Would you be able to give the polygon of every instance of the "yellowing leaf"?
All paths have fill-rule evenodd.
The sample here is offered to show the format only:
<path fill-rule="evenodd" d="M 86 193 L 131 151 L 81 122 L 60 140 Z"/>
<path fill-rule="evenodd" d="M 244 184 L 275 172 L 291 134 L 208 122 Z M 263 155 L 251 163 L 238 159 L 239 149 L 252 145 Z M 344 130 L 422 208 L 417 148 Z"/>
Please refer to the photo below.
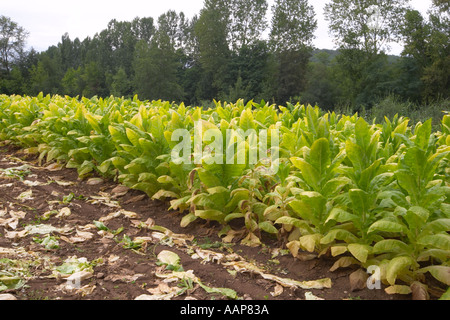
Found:
<path fill-rule="evenodd" d="M 348 251 L 357 259 L 361 262 L 364 263 L 367 261 L 368 256 L 371 251 L 371 247 L 366 245 L 359 244 L 353 243 L 354 244 L 349 244 L 347 247 Z"/>
<path fill-rule="evenodd" d="M 429 272 L 435 278 L 448 286 L 450 286 L 450 268 L 449 266 L 439 265 L 435 265 L 433 266 L 429 266 L 418 270 L 422 273 Z"/>
<path fill-rule="evenodd" d="M 155 199 L 159 200 L 167 198 L 178 198 L 178 195 L 175 193 L 171 191 L 163 190 L 159 190 L 157 193 L 152 196 L 152 199 L 155 200 Z"/>
<path fill-rule="evenodd" d="M 338 269 L 340 268 L 344 268 L 348 267 L 353 264 L 359 264 L 357 260 L 355 258 L 351 257 L 341 257 L 336 261 L 330 269 L 331 272 L 333 272 Z"/>
<path fill-rule="evenodd" d="M 411 289 L 409 286 L 403 285 L 394 285 L 387 287 L 385 290 L 386 293 L 390 295 L 395 294 L 399 294 L 406 295 L 411 293 Z"/>
<path fill-rule="evenodd" d="M 254 234 L 250 232 L 241 242 L 241 244 L 246 246 L 253 247 L 257 247 L 261 245 L 261 242 L 259 238 Z"/>
<path fill-rule="evenodd" d="M 190 214 L 185 215 L 181 220 L 180 226 L 183 228 L 187 227 L 191 222 L 195 221 L 198 217 L 194 214 L 192 213 L 188 213 Z"/>
<path fill-rule="evenodd" d="M 309 252 L 314 252 L 315 250 L 316 245 L 320 243 L 320 240 L 322 236 L 319 234 L 315 234 L 311 235 L 307 235 L 300 237 L 299 242 L 300 242 L 300 246 Z"/>
<path fill-rule="evenodd" d="M 56 218 L 63 218 L 67 217 L 71 215 L 71 212 L 70 208 L 64 207 L 66 208 L 62 208 L 56 216 Z"/>
<path fill-rule="evenodd" d="M 299 249 L 300 249 L 300 241 L 292 241 L 288 243 L 287 242 L 286 246 L 290 251 L 293 256 L 296 257 L 297 257 Z"/>
<path fill-rule="evenodd" d="M 331 253 L 333 257 L 335 257 L 344 253 L 347 252 L 347 246 L 337 246 L 339 245 L 331 247 Z"/>
<path fill-rule="evenodd" d="M 411 257 L 401 256 L 400 257 L 396 257 L 392 259 L 389 263 L 387 267 L 386 274 L 386 278 L 390 285 L 395 285 L 396 279 L 399 273 L 400 273 L 406 268 L 414 263 L 414 262 Z"/>

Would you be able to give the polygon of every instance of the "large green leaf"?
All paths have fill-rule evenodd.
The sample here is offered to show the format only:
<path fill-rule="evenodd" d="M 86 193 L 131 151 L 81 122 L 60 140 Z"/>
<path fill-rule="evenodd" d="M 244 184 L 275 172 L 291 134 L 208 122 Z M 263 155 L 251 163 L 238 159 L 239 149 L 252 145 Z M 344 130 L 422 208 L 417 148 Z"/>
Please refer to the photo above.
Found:
<path fill-rule="evenodd" d="M 347 243 L 356 243 L 359 239 L 353 234 L 349 231 L 344 229 L 334 229 L 330 231 L 321 239 L 320 243 L 323 244 L 329 244 L 335 241 L 335 240 L 339 240 L 343 241 Z"/>
<path fill-rule="evenodd" d="M 239 128 L 245 131 L 253 129 L 255 129 L 255 127 L 253 115 L 251 109 L 245 109 L 242 113 L 240 118 L 239 121 Z"/>
<path fill-rule="evenodd" d="M 379 177 L 375 179 L 377 176 L 377 172 L 381 164 L 381 160 L 379 159 L 375 161 L 367 168 L 362 170 L 358 183 L 359 187 L 367 191 L 372 191 L 376 190 L 381 187 L 381 184 L 383 181 L 384 176 Z"/>
<path fill-rule="evenodd" d="M 402 224 L 392 221 L 386 219 L 382 219 L 375 222 L 370 226 L 367 232 L 369 233 L 376 232 L 382 232 L 399 233 L 404 232 L 405 228 Z"/>
<path fill-rule="evenodd" d="M 278 229 L 275 227 L 273 225 L 270 221 L 263 221 L 258 224 L 259 229 L 260 229 L 265 232 L 272 234 L 278 234 Z"/>
<path fill-rule="evenodd" d="M 369 211 L 369 210 L 371 206 L 371 201 L 370 197 L 368 193 L 360 189 L 351 189 L 349 192 L 349 196 L 352 203 L 352 207 L 354 214 L 361 216 Z"/>
<path fill-rule="evenodd" d="M 324 175 L 326 168 L 330 161 L 330 147 L 329 142 L 326 138 L 322 138 L 315 141 L 311 147 L 309 159 L 310 164 L 315 168 L 320 176 Z"/>
<path fill-rule="evenodd" d="M 425 224 L 428 219 L 430 212 L 424 208 L 423 207 L 415 206 L 411 206 L 413 207 L 409 208 L 403 218 L 407 221 L 409 228 L 414 230 L 419 229 Z"/>
<path fill-rule="evenodd" d="M 357 221 L 360 219 L 359 216 L 352 214 L 347 211 L 340 208 L 333 208 L 330 212 L 329 216 L 325 222 L 326 223 L 331 220 L 341 223 L 352 221 Z"/>
<path fill-rule="evenodd" d="M 321 176 L 319 172 L 310 164 L 303 159 L 298 157 L 294 157 L 290 159 L 296 168 L 300 169 L 301 172 L 304 179 L 312 189 L 316 191 L 320 191 L 319 185 L 320 185 Z"/>
<path fill-rule="evenodd" d="M 360 172 L 364 169 L 367 161 L 365 160 L 366 156 L 364 151 L 361 147 L 349 140 L 348 139 L 345 146 L 346 154 L 355 169 L 356 170 Z"/>
<path fill-rule="evenodd" d="M 426 150 L 428 146 L 429 140 L 432 130 L 432 119 L 428 119 L 425 123 L 417 125 L 415 131 L 415 138 L 414 142 L 417 147 L 423 150 Z"/>
<path fill-rule="evenodd" d="M 191 213 L 190 213 L 186 215 L 182 218 L 180 225 L 183 228 L 187 227 L 190 223 L 194 221 L 198 218 L 195 214 Z"/>
<path fill-rule="evenodd" d="M 418 181 L 422 180 L 424 176 L 424 169 L 427 162 L 427 157 L 425 151 L 417 147 L 413 147 L 408 149 L 405 154 L 403 160 L 404 165 L 414 174 Z"/>
<path fill-rule="evenodd" d="M 424 233 L 431 232 L 429 233 L 449 232 L 450 232 L 450 219 L 446 218 L 442 219 L 438 219 L 431 222 L 426 225 L 423 230 Z"/>
<path fill-rule="evenodd" d="M 418 238 L 417 242 L 422 245 L 428 247 L 432 247 L 444 250 L 449 250 L 450 252 L 450 235 L 445 233 L 440 233 L 442 234 L 429 235 L 423 236 Z"/>
<path fill-rule="evenodd" d="M 126 134 L 130 142 L 136 147 L 141 147 L 139 141 L 139 140 L 142 136 L 137 132 L 136 131 L 129 128 L 126 128 Z"/>
<path fill-rule="evenodd" d="M 282 224 L 291 225 L 298 228 L 305 229 L 310 229 L 310 228 L 307 222 L 303 220 L 291 217 L 285 216 L 278 218 L 275 222 L 275 224 Z"/>
<path fill-rule="evenodd" d="M 216 210 L 195 210 L 195 216 L 199 217 L 205 220 L 212 220 L 217 221 L 221 223 L 223 223 L 226 216 L 223 212 Z"/>
<path fill-rule="evenodd" d="M 222 295 L 234 300 L 238 299 L 239 298 L 237 292 L 232 289 L 227 288 L 223 288 L 209 287 L 199 281 L 197 282 L 207 293 L 218 294 L 222 294 Z"/>
<path fill-rule="evenodd" d="M 212 188 L 214 187 L 221 186 L 222 184 L 221 180 L 216 176 L 212 174 L 206 170 L 202 168 L 198 170 L 197 171 L 197 172 L 201 182 L 208 188 Z"/>
<path fill-rule="evenodd" d="M 99 134 L 102 134 L 102 131 L 99 124 L 101 117 L 100 116 L 92 115 L 92 114 L 88 112 L 84 114 L 84 115 L 86 119 L 94 130 Z"/>
<path fill-rule="evenodd" d="M 342 189 L 351 183 L 350 179 L 346 177 L 338 177 L 329 180 L 326 182 L 322 189 L 322 194 L 325 196 L 330 198 L 337 195 Z"/>
<path fill-rule="evenodd" d="M 412 254 L 413 250 L 409 245 L 402 241 L 395 239 L 386 239 L 378 242 L 374 245 L 373 249 L 373 253 L 376 254 L 392 252 L 399 253 L 405 253 Z"/>
<path fill-rule="evenodd" d="M 297 215 L 299 217 L 307 221 L 308 221 L 317 226 L 320 222 L 317 217 L 315 213 L 313 208 L 307 203 L 303 201 L 299 200 L 294 200 L 289 203 L 289 205 L 294 211 Z"/>
<path fill-rule="evenodd" d="M 368 149 L 367 148 L 370 143 L 372 136 L 370 132 L 369 126 L 367 122 L 363 119 L 365 118 L 360 117 L 355 124 L 355 136 L 357 145 L 358 145 L 364 149 Z"/>

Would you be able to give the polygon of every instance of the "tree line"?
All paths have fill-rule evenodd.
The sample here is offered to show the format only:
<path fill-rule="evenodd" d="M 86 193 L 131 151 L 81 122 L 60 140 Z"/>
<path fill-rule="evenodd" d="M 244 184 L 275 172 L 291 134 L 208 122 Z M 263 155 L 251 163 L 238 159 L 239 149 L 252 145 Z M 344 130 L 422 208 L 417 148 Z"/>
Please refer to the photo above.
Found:
<path fill-rule="evenodd" d="M 171 10 L 155 19 L 151 17 L 136 18 L 132 21 L 111 20 L 105 29 L 91 37 L 72 40 L 68 34 L 63 35 L 60 42 L 43 52 L 24 49 L 28 32 L 8 17 L 0 16 L 0 93 L 36 95 L 40 92 L 76 96 L 119 96 L 130 97 L 136 94 L 142 99 L 160 99 L 196 105 L 218 100 L 236 101 L 241 98 L 267 101 L 282 104 L 294 100 L 317 105 L 331 110 L 340 106 L 350 106 L 355 110 L 371 107 L 386 96 L 393 95 L 402 100 L 425 104 L 449 97 L 450 49 L 449 0 L 434 0 L 427 17 L 409 7 L 409 0 L 330 0 L 325 7 L 325 17 L 338 50 L 318 50 L 313 46 L 314 34 L 318 25 L 314 8 L 307 0 L 276 0 L 271 9 L 272 17 L 270 23 L 267 18 L 269 7 L 266 0 L 205 0 L 202 10 L 192 18 L 187 18 L 184 13 Z M 389 44 L 400 40 L 406 44 L 400 58 L 387 55 Z"/>

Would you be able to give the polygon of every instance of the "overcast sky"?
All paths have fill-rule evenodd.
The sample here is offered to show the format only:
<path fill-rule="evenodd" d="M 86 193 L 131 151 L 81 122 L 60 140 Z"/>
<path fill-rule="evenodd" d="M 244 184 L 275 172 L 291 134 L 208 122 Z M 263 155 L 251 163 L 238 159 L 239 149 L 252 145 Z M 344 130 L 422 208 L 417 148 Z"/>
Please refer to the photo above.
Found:
<path fill-rule="evenodd" d="M 32 47 L 39 51 L 45 51 L 49 46 L 58 44 L 63 34 L 67 32 L 72 40 L 78 37 L 81 41 L 88 36 L 92 36 L 106 28 L 109 21 L 115 19 L 122 21 L 130 21 L 136 17 L 152 17 L 156 20 L 160 15 L 171 9 L 184 12 L 187 18 L 199 13 L 203 6 L 203 0 L 96 0 L 65 0 L 0 0 L 0 14 L 9 17 L 30 32 L 26 47 Z M 333 49 L 334 45 L 328 33 L 328 25 L 323 16 L 324 5 L 330 0 L 309 0 L 314 5 L 318 24 L 316 34 L 315 47 Z M 411 0 L 411 6 L 424 13 L 430 8 L 431 0 Z M 402 45 L 392 45 L 391 54 L 400 54 Z M 268 0 L 270 7 L 275 0 Z"/>

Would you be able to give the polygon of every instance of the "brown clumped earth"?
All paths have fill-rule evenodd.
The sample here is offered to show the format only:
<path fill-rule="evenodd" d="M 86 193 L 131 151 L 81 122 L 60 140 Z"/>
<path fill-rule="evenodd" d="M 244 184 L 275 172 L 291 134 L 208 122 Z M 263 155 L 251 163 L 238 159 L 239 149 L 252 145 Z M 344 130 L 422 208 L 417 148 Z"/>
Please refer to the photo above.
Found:
<path fill-rule="evenodd" d="M 1 146 L 0 151 L 0 274 L 10 279 L 0 293 L 21 300 L 130 300 L 136 299 L 209 300 L 213 299 L 286 300 L 324 299 L 329 300 L 355 299 L 372 300 L 412 299 L 410 295 L 401 296 L 385 294 L 384 288 L 371 290 L 366 287 L 352 291 L 349 279 L 356 267 L 340 268 L 333 272 L 329 272 L 336 259 L 329 257 L 323 257 L 310 259 L 306 253 L 295 259 L 276 239 L 264 237 L 264 245 L 253 248 L 234 243 L 225 243 L 217 235 L 223 226 L 198 220 L 183 228 L 179 227 L 183 214 L 168 210 L 169 203 L 152 200 L 142 192 L 121 187 L 115 182 L 96 177 L 80 180 L 76 170 L 63 168 L 55 164 L 39 166 L 37 156 L 27 154 L 11 146 Z M 172 277 L 174 270 L 169 270 L 158 258 L 162 250 L 175 253 L 181 258 L 178 271 L 190 274 L 192 278 Z M 78 283 L 69 276 L 81 270 L 66 270 L 70 261 L 84 262 L 85 267 Z M 296 284 L 328 278 L 323 289 L 304 289 Z M 45 237 L 58 241 L 56 248 L 45 247 Z M 49 233 L 32 233 L 48 226 L 55 228 Z M 107 229 L 102 231 L 93 221 L 101 221 Z M 217 290 L 206 290 L 199 283 L 203 285 Z"/>

